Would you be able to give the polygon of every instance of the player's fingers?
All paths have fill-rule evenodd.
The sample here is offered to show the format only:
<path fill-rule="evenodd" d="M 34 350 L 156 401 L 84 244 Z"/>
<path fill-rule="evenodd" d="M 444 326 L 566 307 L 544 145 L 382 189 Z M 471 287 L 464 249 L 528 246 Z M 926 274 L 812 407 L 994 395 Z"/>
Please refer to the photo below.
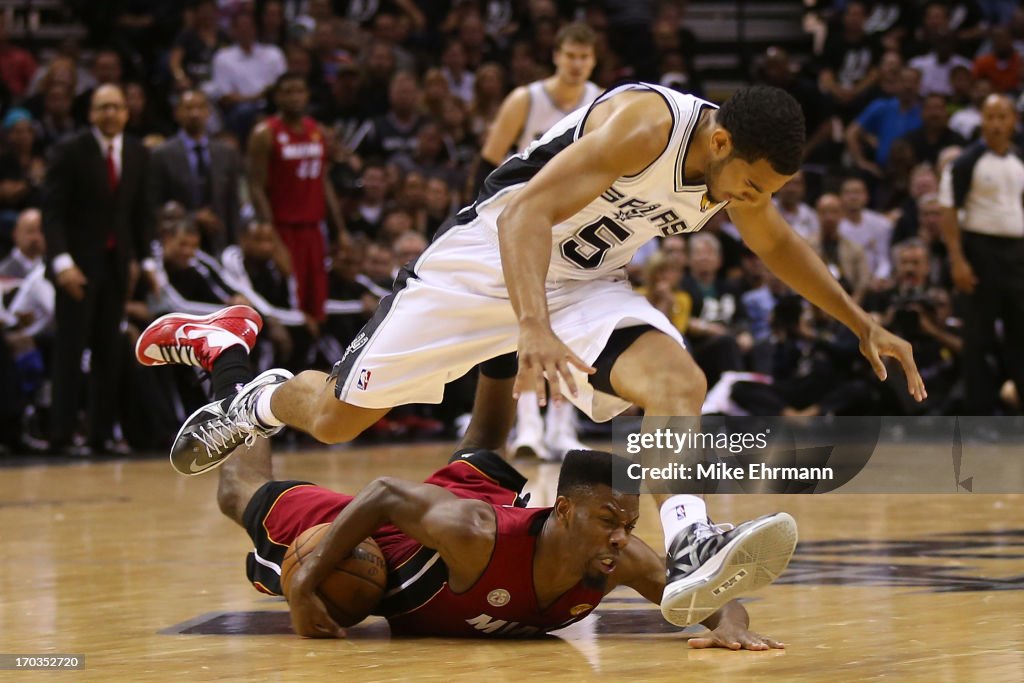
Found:
<path fill-rule="evenodd" d="M 559 380 L 560 374 L 560 363 L 556 360 L 548 362 L 545 366 L 545 374 L 548 381 L 547 385 L 551 403 L 558 403 L 562 402 L 561 387 Z"/>
<path fill-rule="evenodd" d="M 763 637 L 764 642 L 772 649 L 785 649 L 785 644 L 779 641 L 767 637 Z"/>
<path fill-rule="evenodd" d="M 531 362 L 528 356 L 519 356 L 517 360 L 518 367 L 513 388 L 513 396 L 514 400 L 518 400 L 521 394 L 531 390 L 532 375 L 530 373 Z"/>
<path fill-rule="evenodd" d="M 564 360 L 560 360 L 557 365 L 558 375 L 564 379 L 567 388 L 570 394 L 574 397 L 578 397 L 578 392 L 577 385 L 568 364 Z"/>
<path fill-rule="evenodd" d="M 876 375 L 880 381 L 885 381 L 887 377 L 887 372 L 883 362 L 880 357 L 877 349 L 874 344 L 871 344 L 862 349 L 863 354 L 867 359 Z"/>
<path fill-rule="evenodd" d="M 579 356 L 566 347 L 567 356 L 570 363 L 578 369 L 586 374 L 591 375 L 596 373 L 596 369 L 582 360 Z"/>
<path fill-rule="evenodd" d="M 895 355 L 902 366 L 907 379 L 908 392 L 919 402 L 923 401 L 927 396 L 923 380 L 916 365 L 912 348 L 908 343 L 898 345 Z"/>
<path fill-rule="evenodd" d="M 526 374 L 524 369 L 520 368 L 516 375 L 513 387 L 513 400 L 519 400 L 521 393 L 525 390 L 526 378 Z"/>
<path fill-rule="evenodd" d="M 547 390 L 544 372 L 545 368 L 538 363 L 537 367 L 530 370 L 531 376 L 531 380 L 530 385 L 534 386 L 533 390 L 536 392 L 538 405 L 543 408 L 547 403 Z"/>
<path fill-rule="evenodd" d="M 691 638 L 688 640 L 688 644 L 691 648 L 698 649 L 703 649 L 713 647 L 715 646 L 715 641 L 711 638 L 704 637 L 702 638 Z"/>
<path fill-rule="evenodd" d="M 767 650 L 768 646 L 761 637 L 752 633 L 742 641 L 743 649 L 758 651 L 763 650 Z"/>

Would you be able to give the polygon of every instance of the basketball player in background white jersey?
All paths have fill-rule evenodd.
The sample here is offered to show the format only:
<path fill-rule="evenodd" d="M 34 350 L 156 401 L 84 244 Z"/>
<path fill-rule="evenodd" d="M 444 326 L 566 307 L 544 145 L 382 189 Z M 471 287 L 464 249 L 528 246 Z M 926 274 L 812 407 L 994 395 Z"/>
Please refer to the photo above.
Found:
<path fill-rule="evenodd" d="M 482 147 L 473 195 L 478 193 L 486 177 L 512 153 L 521 153 L 565 116 L 579 108 L 589 106 L 602 91 L 599 87 L 588 80 L 596 64 L 595 46 L 596 34 L 584 23 L 574 23 L 562 27 L 556 37 L 553 59 L 555 75 L 516 88 L 503 102 Z M 568 401 L 548 404 L 546 416 L 542 418 L 535 392 L 523 392 L 517 405 L 516 435 L 510 447 L 512 454 L 520 455 L 529 451 L 546 460 L 560 461 L 568 451 L 585 447 L 577 439 L 574 408 Z"/>

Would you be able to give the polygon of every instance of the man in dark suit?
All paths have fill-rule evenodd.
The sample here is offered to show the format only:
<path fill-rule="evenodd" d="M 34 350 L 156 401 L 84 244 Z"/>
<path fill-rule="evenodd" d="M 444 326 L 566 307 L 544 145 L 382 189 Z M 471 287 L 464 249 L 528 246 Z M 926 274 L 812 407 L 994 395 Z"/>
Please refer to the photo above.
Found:
<path fill-rule="evenodd" d="M 202 234 L 202 249 L 209 254 L 219 255 L 227 245 L 236 242 L 239 218 L 239 182 L 241 163 L 238 153 L 226 144 L 208 138 L 206 131 L 210 113 L 208 100 L 201 90 L 189 90 L 183 94 L 176 111 L 176 118 L 180 128 L 177 135 L 160 146 L 153 154 L 151 174 L 151 197 L 154 213 L 168 201 L 180 202 L 192 215 Z"/>
<path fill-rule="evenodd" d="M 83 351 L 90 348 L 88 405 L 89 411 L 89 445 L 107 451 L 115 415 L 119 371 L 123 360 L 123 343 L 119 331 L 124 311 L 131 264 L 149 256 L 153 217 L 148 197 L 148 154 L 141 142 L 123 135 L 128 116 L 124 95 L 117 85 L 104 85 L 97 88 L 91 102 L 89 117 L 91 126 L 56 146 L 44 186 L 44 232 L 52 259 L 51 268 L 57 288 L 56 305 L 57 332 L 54 345 L 51 446 L 56 452 L 69 449 L 83 393 Z"/>

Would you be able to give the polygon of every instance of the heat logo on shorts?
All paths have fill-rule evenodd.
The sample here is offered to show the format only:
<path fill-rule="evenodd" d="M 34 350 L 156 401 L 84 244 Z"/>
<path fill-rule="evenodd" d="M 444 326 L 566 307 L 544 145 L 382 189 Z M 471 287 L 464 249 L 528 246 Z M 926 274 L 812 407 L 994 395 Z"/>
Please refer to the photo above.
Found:
<path fill-rule="evenodd" d="M 371 370 L 364 369 L 360 370 L 356 385 L 359 390 L 366 390 L 370 381 L 371 377 Z"/>

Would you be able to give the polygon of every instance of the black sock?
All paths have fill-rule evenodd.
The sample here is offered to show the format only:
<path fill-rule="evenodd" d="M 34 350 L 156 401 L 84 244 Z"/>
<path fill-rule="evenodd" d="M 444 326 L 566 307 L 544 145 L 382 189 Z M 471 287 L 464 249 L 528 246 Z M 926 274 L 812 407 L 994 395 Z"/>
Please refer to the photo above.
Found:
<path fill-rule="evenodd" d="M 213 365 L 212 380 L 213 398 L 218 401 L 223 400 L 228 403 L 233 399 L 240 387 L 253 379 L 254 375 L 250 366 L 249 356 L 245 348 L 241 346 L 234 346 L 222 352 Z"/>

